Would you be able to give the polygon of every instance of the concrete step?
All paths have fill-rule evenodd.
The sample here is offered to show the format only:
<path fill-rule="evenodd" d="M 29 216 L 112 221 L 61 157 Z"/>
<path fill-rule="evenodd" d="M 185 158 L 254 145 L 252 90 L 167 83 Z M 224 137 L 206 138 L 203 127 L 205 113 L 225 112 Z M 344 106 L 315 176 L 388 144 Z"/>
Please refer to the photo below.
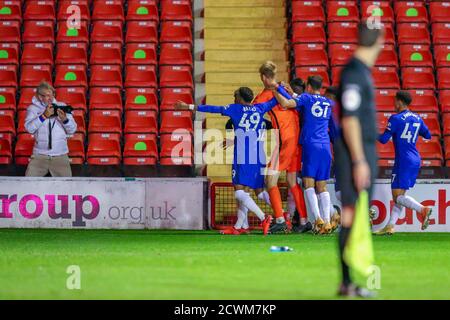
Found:
<path fill-rule="evenodd" d="M 248 61 L 244 62 L 236 61 L 237 62 L 231 61 L 208 61 L 210 60 L 204 62 L 203 67 L 203 72 L 228 72 L 233 73 L 248 72 L 252 72 L 257 73 L 260 66 L 261 66 L 261 62 L 257 61 L 253 62 Z M 278 72 L 288 72 L 289 66 L 288 62 L 284 61 L 279 61 L 275 60 L 274 62 L 276 63 L 278 68 Z"/>
<path fill-rule="evenodd" d="M 255 72 L 228 73 L 226 72 L 207 72 L 206 75 L 206 83 L 209 84 L 219 83 L 220 84 L 238 84 L 242 86 L 245 86 L 253 84 L 260 84 L 261 80 L 259 74 Z M 288 73 L 284 72 L 277 73 L 277 78 L 284 81 L 289 78 Z"/>
<path fill-rule="evenodd" d="M 205 50 L 205 61 L 214 61 L 247 62 L 247 61 L 254 62 L 259 62 L 261 63 L 268 60 L 277 60 L 286 61 L 288 56 L 285 50 L 242 50 L 238 51 L 232 50 Z"/>
<path fill-rule="evenodd" d="M 284 7 L 285 3 L 285 0 L 244 0 L 246 1 L 238 0 L 204 0 L 204 8 L 219 7 L 261 7 Z"/>
<path fill-rule="evenodd" d="M 286 11 L 284 7 L 252 7 L 250 4 L 245 6 L 237 8 L 233 7 L 205 7 L 204 14 L 204 18 L 263 18 L 274 19 L 279 17 L 284 18 Z M 241 2 L 246 3 L 246 0 Z"/>
<path fill-rule="evenodd" d="M 230 28 L 216 29 L 204 29 L 204 39 L 211 39 L 234 40 L 232 41 L 241 40 L 262 41 L 275 40 L 286 41 L 287 32 L 285 28 L 257 28 L 250 29 L 244 28 Z"/>
<path fill-rule="evenodd" d="M 269 39 L 271 40 L 258 40 L 250 39 L 245 41 L 241 41 L 233 39 L 221 40 L 206 38 L 208 39 L 204 39 L 202 51 L 207 50 L 270 50 L 287 50 L 287 42 L 285 39 L 279 40 Z"/>
<path fill-rule="evenodd" d="M 245 19 L 239 18 L 212 18 L 204 19 L 203 28 L 209 28 L 222 29 L 225 27 L 229 29 L 232 28 L 287 28 L 287 22 L 286 18 L 282 17 L 274 19 L 249 18 Z"/>

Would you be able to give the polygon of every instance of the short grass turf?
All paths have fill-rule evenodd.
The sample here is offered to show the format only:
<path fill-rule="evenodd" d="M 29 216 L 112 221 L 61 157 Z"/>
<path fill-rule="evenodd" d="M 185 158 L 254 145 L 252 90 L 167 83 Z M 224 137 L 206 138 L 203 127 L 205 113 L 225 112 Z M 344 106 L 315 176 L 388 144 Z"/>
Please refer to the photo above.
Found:
<path fill-rule="evenodd" d="M 81 230 L 2 229 L 0 233 L 0 299 L 334 299 L 339 280 L 336 235 L 327 236 L 299 235 L 275 235 L 264 237 L 259 234 L 244 236 L 223 236 L 211 231 L 197 232 L 187 231 Z M 391 237 L 373 237 L 377 264 L 381 271 L 381 288 L 378 293 L 380 299 L 450 299 L 450 234 L 438 233 L 395 234 Z M 68 277 L 67 268 L 71 265 L 79 265 L 81 272 L 81 290 L 67 290 L 66 283 Z M 268 249 L 273 245 L 291 246 L 295 251 L 284 253 L 273 253 Z"/>

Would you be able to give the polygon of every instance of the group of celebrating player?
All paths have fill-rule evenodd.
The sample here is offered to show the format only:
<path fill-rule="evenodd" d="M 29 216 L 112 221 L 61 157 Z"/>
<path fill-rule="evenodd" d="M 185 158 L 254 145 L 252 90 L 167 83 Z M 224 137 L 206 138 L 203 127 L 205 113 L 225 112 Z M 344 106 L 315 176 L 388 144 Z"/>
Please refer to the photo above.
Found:
<path fill-rule="evenodd" d="M 180 101 L 175 106 L 180 109 L 188 109 L 203 112 L 218 113 L 229 117 L 235 133 L 232 179 L 237 203 L 237 220 L 234 226 L 221 231 L 224 234 L 237 235 L 249 233 L 248 212 L 252 212 L 260 219 L 263 234 L 286 232 L 325 234 L 332 233 L 340 224 L 340 207 L 331 205 L 331 200 L 326 184 L 329 179 L 333 160 L 331 144 L 338 135 L 338 128 L 334 120 L 333 111 L 336 102 L 337 88 L 329 87 L 322 96 L 322 77 L 315 75 L 309 76 L 306 83 L 301 79 L 293 79 L 290 84 L 278 83 L 276 78 L 277 66 L 272 62 L 267 60 L 258 70 L 265 89 L 255 97 L 251 89 L 242 86 L 234 92 L 234 103 L 227 106 L 189 105 Z M 422 230 L 427 229 L 431 208 L 423 206 L 411 197 L 405 195 L 406 190 L 414 186 L 420 167 L 420 156 L 415 146 L 419 134 L 427 139 L 431 138 L 429 130 L 418 115 L 408 110 L 412 100 L 408 92 L 400 91 L 396 94 L 395 105 L 397 113 L 390 118 L 386 130 L 378 139 L 382 143 L 386 143 L 392 136 L 395 147 L 396 159 L 392 177 L 392 193 L 395 204 L 388 225 L 376 234 L 394 234 L 394 227 L 403 207 L 410 208 L 418 212 L 422 217 Z M 264 139 L 268 123 L 276 133 L 277 141 L 269 163 L 267 163 L 264 154 Z M 284 170 L 289 191 L 288 202 L 289 213 L 284 212 L 278 182 L 280 175 Z M 270 215 L 265 214 L 250 196 L 251 188 L 255 191 L 258 198 L 272 207 L 275 219 Z M 308 221 L 306 202 L 314 219 L 313 223 Z M 336 198 L 340 201 L 340 192 L 336 181 Z M 301 170 L 303 189 L 298 183 L 298 177 Z M 264 119 L 266 112 L 270 117 L 270 122 Z M 375 211 L 371 209 L 371 216 L 375 216 Z"/>

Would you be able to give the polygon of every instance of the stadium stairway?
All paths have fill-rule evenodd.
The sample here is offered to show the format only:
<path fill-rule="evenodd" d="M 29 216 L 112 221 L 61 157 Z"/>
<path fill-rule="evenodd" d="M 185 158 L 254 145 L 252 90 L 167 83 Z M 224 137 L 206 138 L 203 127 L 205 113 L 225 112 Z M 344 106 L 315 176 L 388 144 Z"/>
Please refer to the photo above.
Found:
<path fill-rule="evenodd" d="M 265 60 L 273 60 L 278 66 L 278 80 L 288 81 L 289 76 L 286 11 L 284 0 L 204 0 L 203 18 L 196 19 L 195 33 L 196 41 L 196 71 L 196 102 L 217 105 L 226 105 L 234 102 L 233 93 L 239 86 L 248 86 L 254 91 L 255 95 L 262 90 L 262 85 L 259 77 L 258 68 Z M 207 133 L 206 145 L 195 147 L 203 149 L 206 163 L 214 160 L 216 164 L 210 164 L 205 167 L 199 168 L 214 182 L 226 182 L 231 180 L 231 168 L 233 148 L 229 148 L 224 152 L 221 147 L 223 140 L 214 139 L 214 132 Z M 226 132 L 225 127 L 228 118 L 218 115 L 198 115 L 198 120 L 203 120 L 203 129 L 216 129 L 229 139 L 233 138 L 232 133 Z M 269 136 L 269 147 L 271 141 Z"/>

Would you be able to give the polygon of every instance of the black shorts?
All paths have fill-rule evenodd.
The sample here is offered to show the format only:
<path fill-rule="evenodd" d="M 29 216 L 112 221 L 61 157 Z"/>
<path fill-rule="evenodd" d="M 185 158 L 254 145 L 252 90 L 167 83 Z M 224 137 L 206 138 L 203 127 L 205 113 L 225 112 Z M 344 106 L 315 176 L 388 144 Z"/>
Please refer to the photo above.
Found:
<path fill-rule="evenodd" d="M 343 206 L 354 206 L 358 198 L 358 193 L 354 185 L 353 178 L 352 162 L 348 148 L 342 139 L 337 139 L 334 146 L 336 173 L 336 179 L 339 183 L 339 187 L 341 192 L 341 199 Z M 377 162 L 378 158 L 375 143 L 364 143 L 364 150 L 365 156 L 371 171 L 371 182 L 369 190 L 369 199 L 371 199 L 372 191 L 372 185 L 378 174 L 378 169 Z"/>

